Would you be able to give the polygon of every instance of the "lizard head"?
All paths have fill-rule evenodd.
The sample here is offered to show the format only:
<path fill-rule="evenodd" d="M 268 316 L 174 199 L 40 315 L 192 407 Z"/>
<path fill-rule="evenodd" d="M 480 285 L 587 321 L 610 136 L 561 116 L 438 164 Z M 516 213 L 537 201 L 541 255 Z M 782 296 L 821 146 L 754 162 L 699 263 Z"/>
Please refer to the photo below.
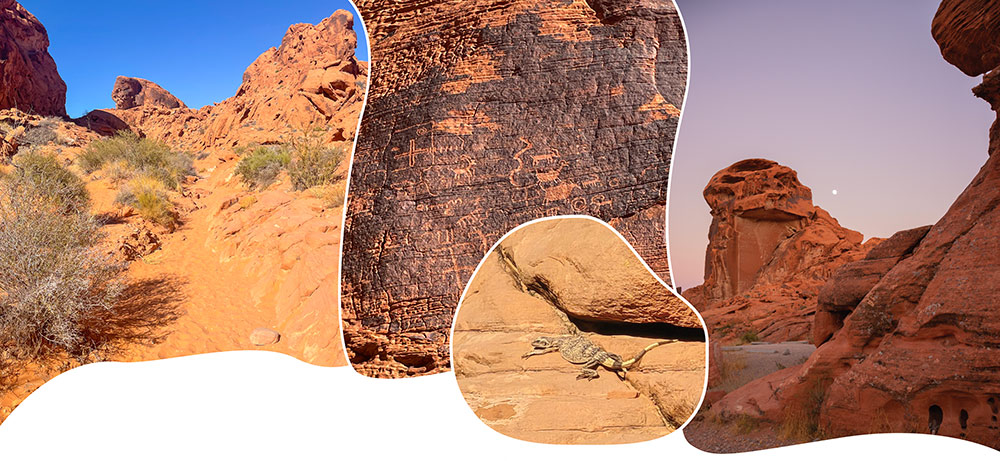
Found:
<path fill-rule="evenodd" d="M 553 338 L 547 337 L 540 337 L 531 342 L 532 348 L 540 349 L 544 349 L 554 347 L 557 345 Z"/>

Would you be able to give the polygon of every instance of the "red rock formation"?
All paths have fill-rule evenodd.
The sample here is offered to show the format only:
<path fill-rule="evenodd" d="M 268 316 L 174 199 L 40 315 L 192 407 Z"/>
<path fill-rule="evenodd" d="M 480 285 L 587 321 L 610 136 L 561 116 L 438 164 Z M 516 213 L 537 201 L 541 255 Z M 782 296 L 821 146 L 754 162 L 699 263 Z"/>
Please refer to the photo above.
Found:
<path fill-rule="evenodd" d="M 116 109 L 128 109 L 141 106 L 159 107 L 170 109 L 187 107 L 184 103 L 166 90 L 155 83 L 145 79 L 121 76 L 116 79 L 112 92 L 112 100 L 116 101 Z"/>
<path fill-rule="evenodd" d="M 65 105 L 66 85 L 58 74 L 55 63 L 47 50 L 49 43 L 47 32 L 38 19 L 13 0 L 0 0 L 0 109 L 9 108 L 17 108 L 29 113 L 44 115 L 66 116 Z"/>
<path fill-rule="evenodd" d="M 1000 233 L 1000 140 L 996 127 L 1000 120 L 1000 75 L 996 71 L 1000 58 L 983 51 L 997 47 L 995 35 L 989 42 L 958 18 L 995 18 L 1000 16 L 1000 6 L 993 2 L 944 1 L 934 21 L 934 32 L 948 61 L 959 63 L 982 61 L 980 65 L 962 70 L 993 69 L 973 92 L 990 103 L 999 116 L 990 134 L 990 157 L 968 187 L 912 251 L 912 255 L 901 259 L 870 289 L 843 322 L 843 326 L 801 366 L 770 375 L 732 392 L 712 408 L 720 415 L 749 414 L 779 421 L 787 408 L 800 408 L 815 416 L 814 423 L 829 436 L 874 432 L 928 432 L 964 438 L 1000 449 L 1000 413 L 1000 380 L 996 377 L 1000 356 Z"/>
<path fill-rule="evenodd" d="M 457 301 L 475 266 L 498 238 L 519 224 L 544 216 L 581 213 L 604 219 L 617 228 L 664 279 L 669 279 L 664 240 L 664 214 L 669 163 L 686 82 L 687 60 L 683 27 L 670 0 L 636 1 L 573 0 L 564 2 L 479 0 L 465 3 L 368 0 L 358 3 L 370 36 L 375 69 L 352 172 L 344 246 L 343 312 L 346 343 L 356 369 L 368 375 L 399 377 L 447 369 L 449 357 L 448 335 Z"/>
<path fill-rule="evenodd" d="M 848 263 L 838 268 L 821 290 L 817 300 L 818 304 L 812 331 L 812 342 L 818 346 L 830 339 L 834 333 L 842 327 L 844 320 L 888 271 L 894 267 L 899 261 L 911 255 L 913 250 L 920 242 L 931 226 L 917 228 L 898 232 L 876 246 L 861 260 Z"/>
<path fill-rule="evenodd" d="M 970 76 L 977 76 L 992 70 L 1000 59 L 1000 49 L 996 45 L 1000 40 L 1000 14 L 995 7 L 993 0 L 943 0 L 931 24 L 932 35 L 939 45 L 944 59 Z"/>
<path fill-rule="evenodd" d="M 748 159 L 736 163 L 714 175 L 703 192 L 712 211 L 713 219 L 709 233 L 709 245 L 706 255 L 705 284 L 686 291 L 685 295 L 702 313 L 714 339 L 731 339 L 752 331 L 759 339 L 774 341 L 806 339 L 811 328 L 816 296 L 825 281 L 838 266 L 864 256 L 861 234 L 842 227 L 826 211 L 812 204 L 810 190 L 799 182 L 795 171 L 770 160 Z"/>
<path fill-rule="evenodd" d="M 279 47 L 266 50 L 247 69 L 236 95 L 220 103 L 193 110 L 181 106 L 174 108 L 145 99 L 143 104 L 135 97 L 134 106 L 127 95 L 134 93 L 116 84 L 113 96 L 120 108 L 97 111 L 79 120 L 79 124 L 109 131 L 117 129 L 123 124 L 142 134 L 163 140 L 173 146 L 193 150 L 234 147 L 238 145 L 284 143 L 308 135 L 319 135 L 326 143 L 340 143 L 341 147 L 350 150 L 364 99 L 364 88 L 367 78 L 367 64 L 356 60 L 357 37 L 353 29 L 353 15 L 345 10 L 339 10 L 316 25 L 298 24 L 290 26 Z M 149 81 L 151 93 L 156 94 L 156 84 Z"/>

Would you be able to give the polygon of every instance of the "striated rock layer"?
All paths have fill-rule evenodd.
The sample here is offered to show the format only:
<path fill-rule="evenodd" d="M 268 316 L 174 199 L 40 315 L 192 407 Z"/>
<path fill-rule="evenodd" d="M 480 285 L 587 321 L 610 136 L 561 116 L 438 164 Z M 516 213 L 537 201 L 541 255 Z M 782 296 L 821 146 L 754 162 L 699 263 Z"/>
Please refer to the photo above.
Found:
<path fill-rule="evenodd" d="M 48 52 L 49 40 L 45 29 L 38 19 L 17 2 L 13 0 L 0 0 L 0 109 L 17 108 L 31 114 L 65 116 L 66 85 L 58 74 L 55 62 Z"/>
<path fill-rule="evenodd" d="M 116 109 L 128 109 L 141 106 L 160 107 L 168 109 L 181 108 L 187 108 L 183 102 L 157 84 L 148 80 L 138 78 L 118 76 L 112 90 L 112 99 L 116 104 Z"/>
<path fill-rule="evenodd" d="M 795 170 L 766 159 L 748 159 L 736 163 L 714 175 L 704 190 L 704 196 L 711 208 L 713 218 L 709 232 L 709 245 L 706 253 L 705 284 L 685 291 L 685 295 L 703 315 L 713 338 L 729 340 L 745 335 L 767 341 L 807 340 L 812 324 L 816 298 L 824 283 L 839 266 L 862 257 L 875 241 L 862 245 L 861 233 L 843 227 L 825 211 L 812 203 L 811 190 L 800 183 Z"/>
<path fill-rule="evenodd" d="M 480 0 L 464 3 L 370 0 L 358 2 L 370 36 L 375 70 L 355 158 L 345 230 L 342 291 L 345 338 L 354 367 L 367 376 L 397 377 L 442 371 L 448 367 L 448 335 L 458 298 L 478 262 L 500 236 L 520 224 L 541 216 L 588 213 L 618 228 L 663 279 L 668 279 L 664 214 L 669 163 L 686 82 L 687 62 L 684 32 L 674 4 L 667 0 L 611 2 L 598 0 L 518 1 Z"/>
<path fill-rule="evenodd" d="M 999 116 L 990 134 L 990 158 L 946 213 L 891 269 L 887 271 L 843 320 L 843 325 L 802 365 L 762 378 L 728 395 L 712 409 L 722 416 L 745 414 L 780 421 L 787 408 L 805 408 L 825 434 L 833 436 L 872 432 L 928 432 L 964 438 L 1000 449 L 1000 382 L 997 372 L 1000 359 L 1000 261 L 1000 137 L 996 127 L 1000 120 L 1000 83 L 996 69 L 1000 64 L 1000 57 L 983 50 L 995 50 L 999 44 L 993 36 L 976 35 L 951 17 L 998 17 L 1000 6 L 992 2 L 944 1 L 934 21 L 934 34 L 950 62 L 982 61 L 984 68 L 993 69 L 973 92 L 990 103 Z"/>

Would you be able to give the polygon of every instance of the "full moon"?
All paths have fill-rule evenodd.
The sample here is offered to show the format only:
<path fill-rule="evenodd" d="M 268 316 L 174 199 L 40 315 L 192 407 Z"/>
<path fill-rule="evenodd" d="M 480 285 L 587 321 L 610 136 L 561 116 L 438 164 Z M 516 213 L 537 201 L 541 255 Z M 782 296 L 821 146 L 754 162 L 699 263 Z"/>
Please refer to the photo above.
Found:
<path fill-rule="evenodd" d="M 833 191 L 832 189 L 832 194 L 835 195 L 839 194 L 838 193 L 838 192 L 835 188 Z"/>

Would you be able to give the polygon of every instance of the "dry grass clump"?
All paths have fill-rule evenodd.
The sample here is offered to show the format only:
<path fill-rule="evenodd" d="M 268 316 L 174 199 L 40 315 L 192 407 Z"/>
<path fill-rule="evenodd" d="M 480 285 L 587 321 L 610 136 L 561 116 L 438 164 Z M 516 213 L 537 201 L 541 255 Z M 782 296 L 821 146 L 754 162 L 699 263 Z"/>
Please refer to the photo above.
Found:
<path fill-rule="evenodd" d="M 19 138 L 20 144 L 35 146 L 42 146 L 50 144 L 66 144 L 66 141 L 57 133 L 56 128 L 61 120 L 55 117 L 45 117 L 33 126 L 30 125 L 26 126 L 23 134 Z"/>
<path fill-rule="evenodd" d="M 173 205 L 162 182 L 157 178 L 149 176 L 141 175 L 131 179 L 121 186 L 115 200 L 118 203 L 130 206 L 136 210 L 140 216 L 149 221 L 170 228 L 176 225 L 177 219 L 173 209 Z"/>
<path fill-rule="evenodd" d="M 286 170 L 291 162 L 291 153 L 287 146 L 273 145 L 269 146 L 258 146 L 254 148 L 247 154 L 243 155 L 236 168 L 236 172 L 250 189 L 264 189 L 274 182 L 282 170 Z"/>
<path fill-rule="evenodd" d="M 97 140 L 91 143 L 78 159 L 79 166 L 88 174 L 114 164 L 116 177 L 120 179 L 129 179 L 139 176 L 145 176 L 155 178 L 163 184 L 166 189 L 176 190 L 185 176 L 194 174 L 191 157 L 184 153 L 172 151 L 165 143 L 147 138 L 141 138 L 133 132 L 122 130 L 112 137 Z"/>
<path fill-rule="evenodd" d="M 102 170 L 111 182 L 122 184 L 115 202 L 133 207 L 145 219 L 169 228 L 175 227 L 177 221 L 177 215 L 168 194 L 169 190 L 178 190 L 184 177 L 194 174 L 191 157 L 184 153 L 173 151 L 164 143 L 139 136 L 129 131 L 121 131 L 114 136 L 92 142 L 78 159 L 79 166 L 87 173 Z"/>
<path fill-rule="evenodd" d="M 18 160 L 31 166 L 0 179 L 0 375 L 11 373 L 9 362 L 16 360 L 42 360 L 62 352 L 83 361 L 98 345 L 85 325 L 103 312 L 113 308 L 123 289 L 123 266 L 115 262 L 98 245 L 101 235 L 98 224 L 81 203 L 72 200 L 82 200 L 78 184 L 42 157 Z"/>

